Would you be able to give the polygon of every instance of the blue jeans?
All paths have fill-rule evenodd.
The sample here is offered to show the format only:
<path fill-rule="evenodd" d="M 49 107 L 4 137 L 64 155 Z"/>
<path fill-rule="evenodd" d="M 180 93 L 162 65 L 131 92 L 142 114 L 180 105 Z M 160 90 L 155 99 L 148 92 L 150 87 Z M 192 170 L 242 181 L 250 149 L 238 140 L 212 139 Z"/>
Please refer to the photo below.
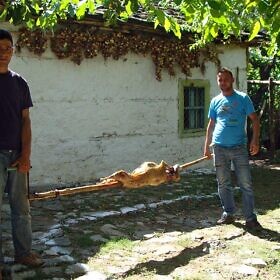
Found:
<path fill-rule="evenodd" d="M 15 251 L 14 252 L 16 257 L 20 257 L 29 254 L 31 250 L 32 238 L 31 221 L 30 210 L 30 206 L 27 194 L 27 174 L 20 173 L 16 171 L 7 171 L 7 167 L 9 167 L 13 161 L 17 159 L 19 155 L 18 151 L 0 150 L 0 210 L 2 209 L 3 195 L 5 189 L 8 194 L 11 211 L 11 215 L 12 235 L 14 247 Z M 0 264 L 3 263 L 2 242 L 2 224 L 0 224 Z"/>
<path fill-rule="evenodd" d="M 233 215 L 235 211 L 235 206 L 233 192 L 233 188 L 231 180 L 231 163 L 233 164 L 238 185 L 242 192 L 242 206 L 243 214 L 247 222 L 257 218 L 254 212 L 254 195 L 252 187 L 251 173 L 250 170 L 248 154 L 246 146 L 242 145 L 228 148 L 229 147 L 222 147 L 214 144 L 214 163 L 216 170 L 216 174 L 218 185 L 218 191 L 221 202 L 225 215 Z"/>

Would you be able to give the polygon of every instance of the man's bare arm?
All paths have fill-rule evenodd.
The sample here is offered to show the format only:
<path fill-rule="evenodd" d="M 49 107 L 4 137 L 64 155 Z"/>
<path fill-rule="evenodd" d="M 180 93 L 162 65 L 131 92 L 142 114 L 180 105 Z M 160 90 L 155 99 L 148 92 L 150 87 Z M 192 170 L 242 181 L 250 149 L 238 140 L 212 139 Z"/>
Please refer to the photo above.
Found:
<path fill-rule="evenodd" d="M 11 165 L 13 166 L 17 166 L 19 172 L 26 173 L 30 170 L 31 164 L 30 165 L 31 147 L 31 122 L 29 114 L 29 109 L 24 109 L 22 112 L 22 132 L 21 136 L 22 148 L 20 157 Z"/>
<path fill-rule="evenodd" d="M 215 125 L 215 121 L 212 119 L 210 119 L 208 124 L 207 126 L 205 142 L 204 147 L 204 156 L 207 156 L 209 159 L 212 158 L 211 152 L 210 149 L 210 145 L 212 141 L 213 130 L 214 130 Z"/>
<path fill-rule="evenodd" d="M 252 123 L 252 127 L 253 133 L 252 138 L 250 144 L 250 154 L 252 155 L 256 155 L 259 151 L 259 143 L 260 127 L 260 123 L 258 115 L 255 112 L 251 114 L 250 113 L 249 117 Z"/>

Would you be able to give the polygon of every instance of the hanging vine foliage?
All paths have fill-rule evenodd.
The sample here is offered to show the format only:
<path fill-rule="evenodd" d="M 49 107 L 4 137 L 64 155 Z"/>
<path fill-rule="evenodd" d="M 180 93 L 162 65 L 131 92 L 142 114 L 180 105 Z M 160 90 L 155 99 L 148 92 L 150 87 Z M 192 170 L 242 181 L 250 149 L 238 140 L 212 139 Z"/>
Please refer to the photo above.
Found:
<path fill-rule="evenodd" d="M 179 65 L 180 71 L 187 76 L 191 76 L 191 68 L 199 67 L 204 73 L 206 61 L 213 61 L 219 68 L 220 62 L 218 58 L 218 53 L 213 44 L 201 49 L 190 50 L 189 46 L 189 42 L 175 38 L 170 38 L 152 34 L 141 33 L 137 32 L 133 33 L 114 31 L 108 31 L 100 30 L 98 27 L 85 25 L 74 25 L 69 27 L 60 28 L 51 35 L 46 34 L 39 30 L 33 31 L 24 28 L 20 29 L 17 44 L 17 49 L 20 50 L 25 47 L 30 51 L 38 55 L 42 55 L 48 46 L 47 39 L 50 36 L 50 45 L 51 49 L 59 59 L 69 58 L 75 63 L 79 65 L 84 58 L 93 58 L 99 54 L 103 56 L 105 60 L 111 58 L 117 60 L 131 52 L 140 55 L 146 56 L 150 55 L 154 63 L 156 79 L 160 81 L 162 70 L 167 70 L 172 77 L 176 74 L 175 67 Z"/>

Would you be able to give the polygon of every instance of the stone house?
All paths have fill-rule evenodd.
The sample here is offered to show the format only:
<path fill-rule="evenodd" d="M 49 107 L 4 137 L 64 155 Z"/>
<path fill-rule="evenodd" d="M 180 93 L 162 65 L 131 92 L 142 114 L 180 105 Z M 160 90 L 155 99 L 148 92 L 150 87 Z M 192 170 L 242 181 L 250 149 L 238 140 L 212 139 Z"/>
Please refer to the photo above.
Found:
<path fill-rule="evenodd" d="M 165 161 L 171 165 L 184 163 L 202 157 L 209 100 L 219 92 L 216 82 L 216 75 L 219 64 L 230 68 L 236 75 L 236 88 L 246 91 L 247 83 L 246 70 L 248 45 L 239 41 L 232 41 L 226 44 L 218 43 L 193 54 L 187 50 L 170 35 L 155 31 L 146 25 L 141 27 L 129 24 L 117 30 L 108 28 L 99 22 L 86 22 L 82 35 L 76 30 L 64 29 L 55 35 L 42 35 L 33 37 L 16 27 L 2 22 L 0 27 L 9 29 L 18 41 L 16 50 L 10 66 L 29 81 L 34 107 L 30 110 L 31 114 L 33 132 L 32 169 L 30 173 L 30 185 L 38 190 L 75 184 L 86 184 L 121 169 L 131 171 L 145 161 Z M 212 166 L 212 161 L 205 161 L 198 166 Z M 153 50 L 149 50 L 149 44 L 154 41 Z M 80 42 L 75 41 L 79 36 L 85 36 Z M 173 42 L 167 48 L 164 42 Z"/>

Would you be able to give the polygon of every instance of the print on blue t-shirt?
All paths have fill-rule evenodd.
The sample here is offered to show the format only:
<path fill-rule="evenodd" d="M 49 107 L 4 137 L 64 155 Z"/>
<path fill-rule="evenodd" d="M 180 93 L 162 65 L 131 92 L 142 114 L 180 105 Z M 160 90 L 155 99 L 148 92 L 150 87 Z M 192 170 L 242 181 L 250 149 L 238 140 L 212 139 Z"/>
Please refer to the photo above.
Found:
<path fill-rule="evenodd" d="M 247 116 L 254 112 L 254 107 L 251 100 L 247 94 L 235 90 L 231 96 L 225 96 L 221 93 L 217 96 L 213 98 L 210 104 L 209 110 L 208 117 L 215 121 L 215 127 L 213 132 L 212 143 L 227 147 L 230 147 L 244 144 L 247 142 L 246 131 L 246 124 Z"/>

